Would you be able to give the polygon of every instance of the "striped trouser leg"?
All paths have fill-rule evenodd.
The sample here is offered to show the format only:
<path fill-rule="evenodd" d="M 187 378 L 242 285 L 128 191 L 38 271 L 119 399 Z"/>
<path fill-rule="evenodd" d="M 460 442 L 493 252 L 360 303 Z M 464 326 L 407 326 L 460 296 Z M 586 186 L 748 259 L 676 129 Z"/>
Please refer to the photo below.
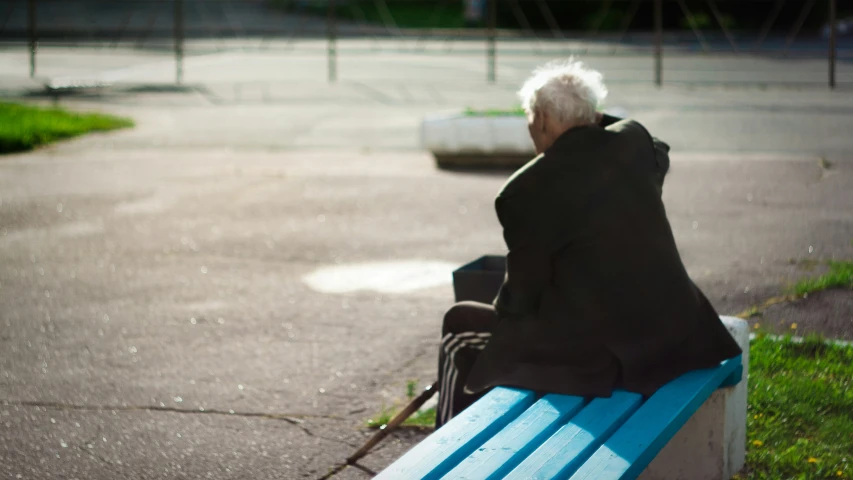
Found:
<path fill-rule="evenodd" d="M 476 394 L 467 392 L 464 388 L 471 368 L 477 356 L 485 346 L 491 336 L 490 332 L 471 332 L 446 333 L 441 341 L 439 360 L 439 398 L 436 415 L 436 429 L 441 426 L 481 397 L 482 393 Z"/>

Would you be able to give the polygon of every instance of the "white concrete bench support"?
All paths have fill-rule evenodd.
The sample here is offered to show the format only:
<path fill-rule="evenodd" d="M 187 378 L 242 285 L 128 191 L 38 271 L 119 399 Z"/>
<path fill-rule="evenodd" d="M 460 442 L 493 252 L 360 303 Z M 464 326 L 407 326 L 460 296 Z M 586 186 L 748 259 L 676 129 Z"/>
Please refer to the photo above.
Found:
<path fill-rule="evenodd" d="M 749 364 L 749 328 L 746 321 L 733 317 L 720 317 L 743 351 L 743 379 L 735 386 L 718 389 L 688 421 L 661 451 L 640 476 L 640 480 L 727 480 L 744 467 L 745 463 L 747 387 Z"/>

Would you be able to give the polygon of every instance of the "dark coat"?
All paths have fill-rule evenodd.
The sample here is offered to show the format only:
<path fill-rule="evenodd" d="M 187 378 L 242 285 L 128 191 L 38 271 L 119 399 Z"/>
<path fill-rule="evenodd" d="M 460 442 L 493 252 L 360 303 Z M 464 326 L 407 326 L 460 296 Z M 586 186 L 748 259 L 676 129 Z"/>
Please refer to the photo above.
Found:
<path fill-rule="evenodd" d="M 474 393 L 499 384 L 562 394 L 608 396 L 618 387 L 648 395 L 667 382 L 688 371 L 711 367 L 741 351 L 704 295 L 690 280 L 679 255 L 661 197 L 663 179 L 669 167 L 668 146 L 652 137 L 638 122 L 605 117 L 602 126 L 577 127 L 566 132 L 545 152 L 517 171 L 505 184 L 494 202 L 508 248 L 506 278 L 494 303 L 500 321 L 470 374 L 466 387 Z"/>

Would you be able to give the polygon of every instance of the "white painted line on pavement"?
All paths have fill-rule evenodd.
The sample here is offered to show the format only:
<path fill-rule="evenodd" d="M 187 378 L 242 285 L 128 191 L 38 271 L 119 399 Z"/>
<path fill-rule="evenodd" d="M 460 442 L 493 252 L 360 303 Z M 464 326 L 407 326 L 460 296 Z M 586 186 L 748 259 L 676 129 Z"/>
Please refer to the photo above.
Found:
<path fill-rule="evenodd" d="M 303 277 L 303 281 L 314 290 L 325 293 L 346 293 L 366 290 L 384 293 L 408 293 L 418 290 L 452 284 L 452 272 L 459 266 L 448 262 L 433 261 L 405 260 L 407 261 L 396 261 L 335 265 L 321 268 Z"/>

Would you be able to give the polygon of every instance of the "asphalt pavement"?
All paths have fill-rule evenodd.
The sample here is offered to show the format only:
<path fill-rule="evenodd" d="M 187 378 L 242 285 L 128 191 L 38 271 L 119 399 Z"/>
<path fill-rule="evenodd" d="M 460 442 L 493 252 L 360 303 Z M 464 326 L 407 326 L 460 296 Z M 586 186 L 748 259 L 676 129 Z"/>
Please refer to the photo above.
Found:
<path fill-rule="evenodd" d="M 135 129 L 89 136 L 0 159 L 0 467 L 0 478 L 64 479 L 163 478 L 322 478 L 369 437 L 363 420 L 404 399 L 406 382 L 415 379 L 422 387 L 434 381 L 441 316 L 452 302 L 451 269 L 483 254 L 505 251 L 491 201 L 508 174 L 499 172 L 464 173 L 441 171 L 418 145 L 418 125 L 423 116 L 468 107 L 511 107 L 519 82 L 541 58 L 505 57 L 499 65 L 499 83 L 487 85 L 481 57 L 418 55 L 395 52 L 342 56 L 339 82 L 325 83 L 325 57 L 309 51 L 220 51 L 188 58 L 184 89 L 165 88 L 175 67 L 167 55 L 129 50 L 43 50 L 39 80 L 76 76 L 111 78 L 113 88 L 59 98 L 65 108 L 125 114 L 137 122 Z M 832 92 L 815 85 L 716 87 L 677 83 L 660 90 L 630 77 L 647 71 L 648 58 L 590 58 L 613 81 L 608 105 L 624 109 L 673 146 L 672 166 L 663 195 L 679 248 L 692 277 L 722 314 L 735 314 L 783 291 L 788 283 L 822 272 L 824 260 L 853 258 L 853 100 L 848 89 Z M 783 331 L 820 331 L 834 337 L 853 339 L 853 302 L 848 291 L 813 295 L 801 303 L 774 307 L 761 322 Z M 675 71 L 699 80 L 751 68 L 763 79 L 789 75 L 818 79 L 825 74 L 818 64 L 685 57 Z M 10 48 L 0 52 L 3 95 L 19 101 L 52 103 L 28 77 L 25 52 Z M 425 434 L 405 430 L 388 439 L 358 467 L 344 468 L 332 478 L 368 479 Z"/>

